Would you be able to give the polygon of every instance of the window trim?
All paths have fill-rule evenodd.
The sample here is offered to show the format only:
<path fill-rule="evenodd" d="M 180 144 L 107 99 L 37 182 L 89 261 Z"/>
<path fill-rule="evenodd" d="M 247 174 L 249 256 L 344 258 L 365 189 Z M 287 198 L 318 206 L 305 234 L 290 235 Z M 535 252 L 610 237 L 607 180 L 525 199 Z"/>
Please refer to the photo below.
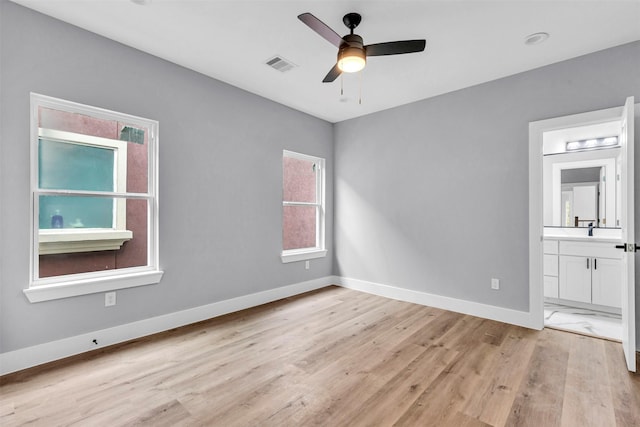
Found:
<path fill-rule="evenodd" d="M 39 255 L 46 255 L 66 253 L 77 253 L 94 251 L 117 250 L 127 241 L 133 239 L 133 233 L 129 230 L 97 228 L 81 228 L 77 229 L 71 228 L 69 229 L 40 229 L 38 238 L 39 246 Z"/>
<path fill-rule="evenodd" d="M 23 292 L 31 303 L 159 283 L 164 272 L 159 268 L 158 171 L 158 129 L 159 125 L 157 121 L 51 97 L 31 92 L 30 97 L 31 102 L 30 133 L 30 203 L 31 221 L 29 234 L 30 240 L 29 284 Z M 38 123 L 38 107 L 49 108 L 66 112 L 83 114 L 106 120 L 113 120 L 148 129 L 148 152 L 147 193 L 105 192 L 95 192 L 98 196 L 143 199 L 148 201 L 147 265 L 143 266 L 39 278 L 39 231 L 38 225 L 39 217 L 38 206 L 34 199 L 40 195 L 56 193 L 55 190 L 38 190 L 38 141 L 40 134 Z M 94 234 L 102 232 L 119 234 L 128 230 L 87 229 Z M 64 234 L 72 234 L 74 230 L 70 229 Z M 82 191 L 81 194 L 87 195 L 92 192 Z M 69 195 L 75 191 L 66 191 Z"/>
<path fill-rule="evenodd" d="M 316 243 L 315 247 L 281 250 L 281 262 L 286 263 L 308 260 L 327 256 L 327 251 L 325 245 L 325 184 L 326 180 L 325 159 L 318 157 L 295 152 L 284 149 L 282 159 L 288 157 L 306 161 L 314 162 L 318 168 L 316 182 L 316 202 L 299 202 L 285 201 L 283 196 L 282 204 L 283 208 L 286 206 L 316 206 Z"/>

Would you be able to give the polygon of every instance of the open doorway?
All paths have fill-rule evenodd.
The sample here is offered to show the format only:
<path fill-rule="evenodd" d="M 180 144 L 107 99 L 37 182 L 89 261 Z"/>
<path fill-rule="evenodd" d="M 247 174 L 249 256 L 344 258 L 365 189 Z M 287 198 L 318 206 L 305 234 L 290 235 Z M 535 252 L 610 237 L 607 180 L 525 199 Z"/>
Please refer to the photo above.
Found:
<path fill-rule="evenodd" d="M 621 241 L 620 175 L 621 159 L 620 137 L 621 125 L 618 119 L 610 122 L 551 130 L 543 132 L 543 262 L 544 326 L 618 341 L 622 341 L 621 302 L 621 253 L 613 247 Z"/>
<path fill-rule="evenodd" d="M 627 253 L 628 242 L 633 239 L 634 214 L 633 209 L 633 97 L 622 107 L 534 122 L 530 126 L 530 282 L 531 312 L 535 323 L 541 327 L 550 327 L 620 341 L 626 356 L 629 370 L 635 371 L 635 276 L 632 254 Z"/>

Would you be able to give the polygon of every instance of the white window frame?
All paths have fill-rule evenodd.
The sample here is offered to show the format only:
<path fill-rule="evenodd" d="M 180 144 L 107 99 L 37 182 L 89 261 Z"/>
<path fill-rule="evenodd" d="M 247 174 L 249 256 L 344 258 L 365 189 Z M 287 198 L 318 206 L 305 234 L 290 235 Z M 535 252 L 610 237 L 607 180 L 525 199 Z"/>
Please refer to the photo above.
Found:
<path fill-rule="evenodd" d="M 158 122 L 143 118 L 37 94 L 31 93 L 31 181 L 30 274 L 29 287 L 23 291 L 30 302 L 38 302 L 159 283 L 164 272 L 159 269 L 158 218 Z M 114 172 L 116 183 L 115 192 L 102 192 L 40 189 L 38 183 L 38 146 L 41 135 L 66 142 L 73 142 L 69 138 L 80 138 L 79 144 L 112 145 L 120 158 Z M 126 210 L 125 205 L 126 199 L 140 199 L 148 201 L 148 222 L 147 265 L 143 266 L 39 278 L 39 255 L 48 253 L 83 252 L 90 250 L 109 250 L 119 240 L 125 241 L 131 238 L 131 232 L 126 229 Z M 148 180 L 146 193 L 126 193 L 126 155 L 126 145 L 113 140 L 65 132 L 38 129 L 39 107 L 80 114 L 106 120 L 114 120 L 148 129 Z M 120 198 L 116 208 L 116 217 L 113 229 L 69 229 L 39 230 L 39 197 L 43 195 L 74 195 Z M 41 247 L 48 248 L 61 245 L 60 252 L 41 252 Z"/>
<path fill-rule="evenodd" d="M 327 253 L 325 245 L 325 159 L 291 151 L 283 150 L 283 162 L 285 157 L 293 158 L 312 162 L 316 164 L 316 202 L 299 202 L 285 201 L 283 196 L 283 208 L 287 206 L 316 206 L 316 243 L 314 247 L 286 250 L 282 250 L 281 255 L 281 259 L 283 263 L 287 263 L 325 257 Z"/>

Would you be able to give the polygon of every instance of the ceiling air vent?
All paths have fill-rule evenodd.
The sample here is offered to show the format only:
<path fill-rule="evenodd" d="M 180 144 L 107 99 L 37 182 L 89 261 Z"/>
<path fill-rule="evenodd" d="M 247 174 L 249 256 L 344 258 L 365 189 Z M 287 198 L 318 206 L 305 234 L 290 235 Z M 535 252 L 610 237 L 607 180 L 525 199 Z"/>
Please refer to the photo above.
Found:
<path fill-rule="evenodd" d="M 270 59 L 266 61 L 266 64 L 278 71 L 282 72 L 286 72 L 296 67 L 296 65 L 280 56 L 275 56 Z"/>

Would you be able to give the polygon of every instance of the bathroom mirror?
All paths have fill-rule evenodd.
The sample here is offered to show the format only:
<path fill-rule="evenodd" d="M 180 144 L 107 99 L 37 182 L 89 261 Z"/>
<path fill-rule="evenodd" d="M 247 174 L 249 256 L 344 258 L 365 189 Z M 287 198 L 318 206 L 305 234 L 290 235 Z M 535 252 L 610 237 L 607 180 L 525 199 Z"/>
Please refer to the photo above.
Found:
<path fill-rule="evenodd" d="M 606 227 L 606 217 L 604 217 L 606 202 L 606 193 L 605 186 L 601 188 L 600 184 L 604 174 L 604 167 L 590 167 L 586 168 L 567 169 L 561 170 L 561 194 L 560 215 L 562 227 L 586 227 L 584 226 L 602 227 Z"/>
<path fill-rule="evenodd" d="M 620 210 L 618 199 L 619 188 L 617 178 L 617 162 L 619 158 L 619 148 L 587 152 L 554 154 L 543 157 L 544 227 L 583 228 L 619 228 L 619 218 L 617 214 Z"/>

